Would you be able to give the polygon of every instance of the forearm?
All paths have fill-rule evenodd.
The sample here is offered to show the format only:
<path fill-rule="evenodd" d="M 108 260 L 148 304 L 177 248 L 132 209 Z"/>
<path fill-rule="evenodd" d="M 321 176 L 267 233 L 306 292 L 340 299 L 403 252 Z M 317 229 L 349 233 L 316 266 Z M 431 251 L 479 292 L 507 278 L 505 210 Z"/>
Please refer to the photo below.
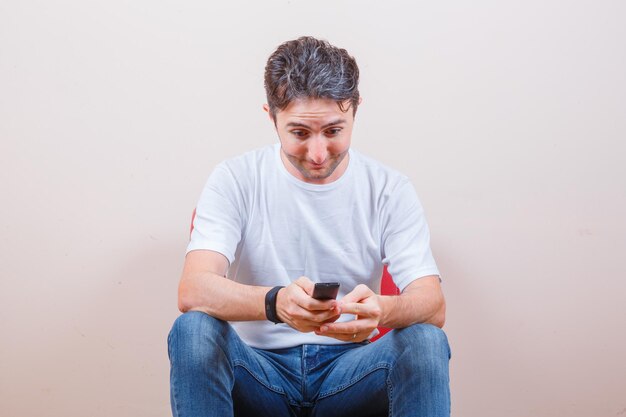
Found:
<path fill-rule="evenodd" d="M 438 284 L 438 277 L 432 277 L 437 280 L 437 285 L 426 285 L 431 278 L 425 278 L 426 281 L 420 283 L 418 280 L 408 286 L 402 294 L 397 296 L 379 296 L 381 311 L 381 316 L 380 325 L 383 327 L 394 328 L 403 328 L 416 323 L 429 323 L 442 328 L 445 322 L 445 300 L 442 292 Z"/>
<path fill-rule="evenodd" d="M 266 320 L 265 303 L 265 296 L 272 287 L 265 287 L 239 284 L 215 273 L 205 271 L 201 273 L 183 274 L 179 288 L 179 309 L 184 312 L 191 310 L 204 312 L 214 317 L 228 321 L 243 321 Z M 278 318 L 295 329 L 304 332 L 309 332 L 318 329 L 321 323 L 335 319 L 340 316 L 335 300 L 315 300 L 310 295 L 313 290 L 313 282 L 304 276 L 300 278 L 278 292 L 276 299 L 276 310 Z"/>
<path fill-rule="evenodd" d="M 217 274 L 209 272 L 196 273 L 184 276 L 181 280 L 179 288 L 179 309 L 183 312 L 191 310 L 202 311 L 214 317 L 228 321 L 243 321 L 266 320 L 265 307 L 265 296 L 270 288 L 240 284 Z"/>

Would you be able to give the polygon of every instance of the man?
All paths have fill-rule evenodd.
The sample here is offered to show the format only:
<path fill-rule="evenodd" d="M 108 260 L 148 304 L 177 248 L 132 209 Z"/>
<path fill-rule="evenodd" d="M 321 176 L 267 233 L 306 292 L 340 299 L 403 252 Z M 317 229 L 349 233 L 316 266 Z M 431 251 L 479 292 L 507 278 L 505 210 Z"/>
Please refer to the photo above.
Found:
<path fill-rule="evenodd" d="M 268 103 L 264 107 L 276 129 L 280 142 L 219 164 L 212 173 L 201 195 L 179 289 L 179 309 L 184 313 L 175 323 L 168 339 L 171 364 L 171 398 L 173 414 L 180 417 L 219 416 L 448 416 L 450 411 L 448 365 L 450 352 L 444 331 L 445 307 L 438 271 L 430 251 L 428 226 L 409 179 L 350 148 L 352 127 L 360 100 L 357 63 L 347 52 L 315 38 L 305 37 L 284 43 L 270 56 L 264 73 Z M 314 282 L 340 282 L 340 292 L 336 300 L 312 299 Z M 384 264 L 403 293 L 398 296 L 377 295 Z M 396 329 L 374 343 L 368 342 L 379 325 Z"/>

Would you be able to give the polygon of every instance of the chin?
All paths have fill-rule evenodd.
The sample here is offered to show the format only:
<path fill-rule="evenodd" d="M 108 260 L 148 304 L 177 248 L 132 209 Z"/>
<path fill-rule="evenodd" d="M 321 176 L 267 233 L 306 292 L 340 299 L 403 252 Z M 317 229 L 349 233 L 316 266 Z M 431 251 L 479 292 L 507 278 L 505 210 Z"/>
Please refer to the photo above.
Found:
<path fill-rule="evenodd" d="M 317 181 L 326 179 L 331 176 L 332 172 L 328 173 L 319 174 L 315 174 L 308 172 L 301 172 L 304 177 L 310 180 L 315 180 Z"/>

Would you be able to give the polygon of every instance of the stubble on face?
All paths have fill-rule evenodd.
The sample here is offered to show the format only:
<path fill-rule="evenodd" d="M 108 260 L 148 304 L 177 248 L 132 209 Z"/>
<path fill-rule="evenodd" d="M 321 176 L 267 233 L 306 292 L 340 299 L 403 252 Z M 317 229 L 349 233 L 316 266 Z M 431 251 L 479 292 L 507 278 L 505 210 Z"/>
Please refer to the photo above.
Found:
<path fill-rule="evenodd" d="M 340 108 L 335 101 L 324 99 L 295 100 L 287 108 L 277 114 L 275 124 L 281 143 L 281 158 L 288 171 L 293 175 L 306 182 L 321 184 L 332 182 L 339 178 L 345 171 L 349 158 L 349 149 L 354 116 L 352 112 L 347 112 Z"/>
<path fill-rule="evenodd" d="M 281 148 L 281 153 L 285 156 L 292 166 L 296 168 L 304 178 L 313 182 L 320 182 L 329 178 L 334 173 L 337 168 L 348 155 L 349 154 L 348 150 L 339 154 L 330 157 L 322 164 L 318 167 L 314 164 L 306 159 L 302 159 L 294 155 L 287 154 L 283 148 Z"/>

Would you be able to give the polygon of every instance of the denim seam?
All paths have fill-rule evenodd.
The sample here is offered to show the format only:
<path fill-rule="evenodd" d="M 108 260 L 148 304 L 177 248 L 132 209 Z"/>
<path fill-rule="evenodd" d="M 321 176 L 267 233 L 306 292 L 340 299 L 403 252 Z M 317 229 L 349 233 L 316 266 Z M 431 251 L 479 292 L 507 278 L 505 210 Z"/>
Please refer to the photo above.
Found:
<path fill-rule="evenodd" d="M 306 364 L 307 350 L 307 345 L 303 344 L 301 347 L 301 353 L 300 360 L 301 372 L 302 378 L 301 376 L 300 391 L 300 395 L 303 401 L 307 398 L 307 368 Z"/>
<path fill-rule="evenodd" d="M 173 408 L 175 409 L 176 415 L 177 416 L 181 415 L 180 414 L 179 404 L 178 397 L 178 392 L 175 387 L 172 387 L 173 394 L 172 396 Z"/>
<path fill-rule="evenodd" d="M 393 385 L 391 381 L 390 374 L 389 374 L 386 380 L 388 392 L 388 417 L 392 417 L 393 415 L 392 411 L 393 401 Z"/>
<path fill-rule="evenodd" d="M 363 373 L 344 384 L 339 386 L 334 389 L 330 391 L 319 394 L 318 399 L 320 399 L 328 397 L 346 389 L 350 387 L 364 378 L 370 374 L 380 369 L 387 369 L 387 370 L 391 369 L 391 365 L 387 364 L 380 364 L 375 367 Z"/>
<path fill-rule="evenodd" d="M 180 409 L 179 405 L 178 396 L 177 384 L 173 383 L 175 384 L 171 384 L 171 388 L 172 394 L 171 399 L 172 403 L 173 413 L 175 413 L 175 417 L 180 415 Z M 171 351 L 172 353 L 171 343 L 172 345 L 171 336 L 171 331 L 168 335 L 168 355 L 172 363 L 172 358 Z M 172 371 L 170 369 L 170 375 L 172 375 Z"/>
<path fill-rule="evenodd" d="M 238 366 L 239 366 L 243 368 L 258 382 L 262 385 L 271 390 L 279 394 L 284 395 L 285 395 L 285 391 L 280 388 L 281 387 L 276 387 L 268 384 L 260 378 L 250 369 L 249 368 L 245 362 L 241 360 L 237 360 L 233 361 L 233 367 Z"/>

